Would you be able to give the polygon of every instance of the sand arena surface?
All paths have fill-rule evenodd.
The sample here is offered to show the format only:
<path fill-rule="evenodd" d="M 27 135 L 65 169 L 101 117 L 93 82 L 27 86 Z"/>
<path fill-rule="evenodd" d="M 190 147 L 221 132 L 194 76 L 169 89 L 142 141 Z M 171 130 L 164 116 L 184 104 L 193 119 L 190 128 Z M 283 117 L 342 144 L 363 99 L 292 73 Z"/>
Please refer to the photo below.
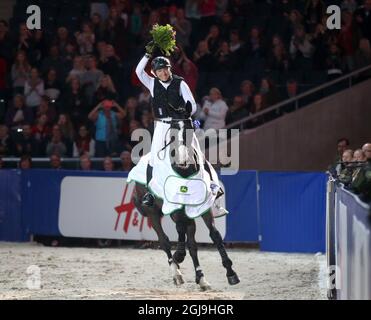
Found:
<path fill-rule="evenodd" d="M 48 247 L 34 243 L 10 243 L 0 242 L 0 299 L 189 299 L 326 299 L 326 290 L 323 285 L 325 260 L 325 255 L 268 253 L 250 249 L 229 249 L 228 252 L 242 283 L 229 287 L 218 251 L 213 248 L 199 248 L 199 259 L 207 280 L 212 286 L 211 290 L 202 292 L 194 281 L 195 275 L 191 259 L 188 253 L 181 267 L 185 282 L 182 286 L 176 287 L 173 283 L 165 254 L 161 250 L 147 249 L 134 249 L 125 247 L 100 249 L 96 248 L 84 248 Z M 29 284 L 34 285 L 27 270 L 31 264 L 39 267 L 41 283 L 40 289 L 28 289 Z"/>

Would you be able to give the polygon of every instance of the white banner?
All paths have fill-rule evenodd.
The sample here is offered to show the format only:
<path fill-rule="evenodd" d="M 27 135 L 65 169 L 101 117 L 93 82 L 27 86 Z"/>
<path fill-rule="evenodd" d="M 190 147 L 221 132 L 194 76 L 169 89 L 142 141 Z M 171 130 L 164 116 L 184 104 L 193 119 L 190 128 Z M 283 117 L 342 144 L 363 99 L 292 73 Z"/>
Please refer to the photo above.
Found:
<path fill-rule="evenodd" d="M 83 177 L 67 176 L 62 180 L 61 187 L 59 211 L 59 230 L 63 236 L 70 237 L 114 239 L 141 240 L 157 240 L 157 236 L 150 223 L 148 218 L 142 216 L 135 207 L 132 198 L 135 185 L 126 183 L 126 178 L 100 177 Z M 201 218 L 196 218 L 196 241 L 200 243 L 212 243 L 209 236 L 209 232 Z M 178 238 L 174 223 L 169 216 L 165 216 L 162 220 L 162 224 L 165 232 L 171 241 L 177 241 Z M 226 232 L 226 217 L 224 216 L 215 220 L 216 226 L 224 239 Z M 217 200 L 221 206 L 226 207 L 225 202 L 225 194 Z"/>

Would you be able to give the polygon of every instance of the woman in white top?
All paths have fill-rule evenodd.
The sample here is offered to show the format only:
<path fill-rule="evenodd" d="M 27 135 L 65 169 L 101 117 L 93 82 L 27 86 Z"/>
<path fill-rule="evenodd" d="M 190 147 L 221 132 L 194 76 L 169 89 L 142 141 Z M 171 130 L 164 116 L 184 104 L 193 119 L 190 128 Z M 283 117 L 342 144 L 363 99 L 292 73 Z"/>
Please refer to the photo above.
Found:
<path fill-rule="evenodd" d="M 224 100 L 222 100 L 222 95 L 219 89 L 215 88 L 211 88 L 209 94 L 209 95 L 204 104 L 202 110 L 200 114 L 200 118 L 205 121 L 203 128 L 206 130 L 211 128 L 217 130 L 225 127 L 225 120 L 228 109 L 228 107 Z"/>

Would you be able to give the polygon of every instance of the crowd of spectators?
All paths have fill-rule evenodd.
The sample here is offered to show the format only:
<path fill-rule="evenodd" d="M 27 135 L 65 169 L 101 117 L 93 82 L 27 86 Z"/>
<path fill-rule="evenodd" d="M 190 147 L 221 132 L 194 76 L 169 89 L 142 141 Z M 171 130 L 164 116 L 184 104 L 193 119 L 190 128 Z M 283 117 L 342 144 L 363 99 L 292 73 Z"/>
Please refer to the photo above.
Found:
<path fill-rule="evenodd" d="M 360 196 L 362 200 L 369 202 L 371 201 L 371 142 L 366 143 L 360 148 L 354 150 L 350 148 L 350 144 L 348 138 L 340 138 L 337 143 L 337 155 L 333 164 L 329 167 L 329 171 L 336 180 L 344 185 L 346 188 Z"/>
<path fill-rule="evenodd" d="M 342 9 L 342 30 L 329 30 L 326 26 L 326 6 L 334 1 L 312 0 L 268 0 L 264 1 L 244 0 L 203 0 L 147 1 L 113 0 L 97 3 L 90 1 L 31 1 L 41 5 L 43 29 L 30 31 L 22 19 L 28 0 L 17 0 L 12 20 L 0 20 L 0 157 L 11 156 L 21 157 L 20 166 L 31 166 L 30 157 L 50 157 L 52 166 L 59 167 L 57 157 L 82 157 L 80 166 L 86 170 L 90 168 L 88 157 L 118 157 L 125 152 L 129 154 L 134 145 L 129 136 L 136 128 L 146 128 L 153 132 L 153 119 L 150 94 L 137 78 L 134 71 L 149 39 L 149 31 L 154 23 L 172 24 L 176 31 L 178 49 L 172 56 L 173 72 L 183 77 L 191 89 L 199 106 L 195 117 L 201 120 L 204 128 L 220 128 L 296 95 L 322 81 L 331 80 L 355 69 L 371 64 L 371 0 L 349 0 L 337 1 Z M 266 116 L 256 118 L 252 125 L 256 126 L 268 120 Z M 105 158 L 104 168 L 112 167 L 109 158 Z M 290 107 L 281 112 L 291 112 Z"/>

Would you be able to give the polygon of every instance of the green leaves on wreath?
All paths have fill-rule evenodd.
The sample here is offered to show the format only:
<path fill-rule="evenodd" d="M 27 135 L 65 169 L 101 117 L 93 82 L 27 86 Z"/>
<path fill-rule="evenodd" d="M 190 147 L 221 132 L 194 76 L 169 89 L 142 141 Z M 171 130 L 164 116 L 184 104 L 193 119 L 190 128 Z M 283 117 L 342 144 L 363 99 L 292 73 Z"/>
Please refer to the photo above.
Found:
<path fill-rule="evenodd" d="M 168 25 L 161 25 L 155 24 L 150 32 L 152 36 L 154 44 L 154 46 L 157 46 L 161 51 L 161 52 L 167 56 L 170 56 L 173 51 L 175 50 L 176 46 L 175 34 L 176 34 L 171 25 L 167 24 Z"/>

